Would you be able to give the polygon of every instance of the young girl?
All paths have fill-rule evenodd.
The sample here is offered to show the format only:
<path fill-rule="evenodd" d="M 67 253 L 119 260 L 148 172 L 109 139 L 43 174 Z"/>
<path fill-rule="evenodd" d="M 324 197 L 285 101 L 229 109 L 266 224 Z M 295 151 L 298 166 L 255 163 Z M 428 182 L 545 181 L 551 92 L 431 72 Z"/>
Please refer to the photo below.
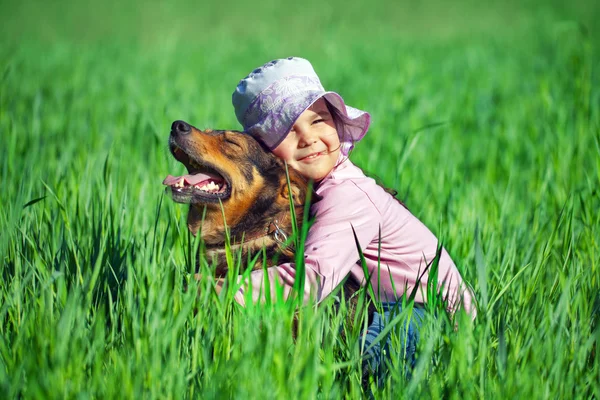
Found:
<path fill-rule="evenodd" d="M 418 286 L 413 314 L 422 317 L 424 310 L 420 305 L 427 301 L 428 265 L 435 259 L 438 243 L 436 237 L 399 202 L 349 160 L 348 155 L 354 144 L 362 139 L 370 125 L 370 114 L 347 106 L 339 94 L 324 90 L 317 75 L 308 61 L 300 58 L 291 57 L 270 62 L 256 69 L 238 83 L 232 97 L 236 116 L 246 132 L 261 141 L 276 155 L 307 178 L 314 180 L 316 193 L 321 197 L 310 208 L 315 220 L 305 241 L 305 300 L 315 297 L 318 302 L 331 293 L 348 274 L 367 284 L 354 236 L 355 232 L 364 255 L 372 286 L 378 299 L 383 303 L 384 315 L 375 314 L 373 321 L 366 334 L 366 349 L 382 329 L 392 310 L 397 311 L 400 305 L 395 303 Z M 438 283 L 450 313 L 461 306 L 474 317 L 475 311 L 472 295 L 447 252 L 442 248 L 438 266 Z M 283 285 L 286 297 L 291 291 L 297 274 L 294 264 L 289 263 L 263 270 L 252 271 L 250 279 L 236 295 L 236 300 L 244 305 L 245 291 L 251 291 L 254 301 L 261 301 L 266 290 L 274 291 L 276 281 Z M 418 338 L 419 318 L 413 318 L 400 341 L 406 348 L 407 361 L 414 365 L 414 352 Z M 379 346 L 373 346 L 368 356 L 371 367 L 377 368 L 381 362 Z M 264 288 L 264 272 L 268 274 L 272 287 Z"/>

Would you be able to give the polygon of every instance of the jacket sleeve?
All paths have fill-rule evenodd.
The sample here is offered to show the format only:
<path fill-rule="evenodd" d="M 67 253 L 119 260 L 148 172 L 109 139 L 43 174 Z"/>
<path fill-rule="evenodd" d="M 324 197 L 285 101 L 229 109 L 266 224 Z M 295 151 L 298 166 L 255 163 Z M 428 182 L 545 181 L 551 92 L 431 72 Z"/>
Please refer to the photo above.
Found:
<path fill-rule="evenodd" d="M 372 241 L 378 237 L 381 215 L 365 193 L 350 181 L 345 181 L 328 190 L 320 201 L 313 205 L 313 212 L 315 216 L 315 222 L 309 230 L 305 243 L 304 253 L 305 269 L 304 301 L 307 302 L 313 295 L 319 302 L 333 291 L 336 287 L 347 275 L 360 258 L 353 231 L 353 227 L 362 250 Z M 247 291 L 251 291 L 253 302 L 265 301 L 265 291 L 269 290 L 271 298 L 275 298 L 276 294 L 275 290 L 277 283 L 283 287 L 283 292 L 285 299 L 290 295 L 297 275 L 295 264 L 287 263 L 278 266 L 251 272 L 249 280 L 243 283 L 234 299 L 244 305 Z M 268 274 L 269 287 L 265 287 L 265 273 Z"/>

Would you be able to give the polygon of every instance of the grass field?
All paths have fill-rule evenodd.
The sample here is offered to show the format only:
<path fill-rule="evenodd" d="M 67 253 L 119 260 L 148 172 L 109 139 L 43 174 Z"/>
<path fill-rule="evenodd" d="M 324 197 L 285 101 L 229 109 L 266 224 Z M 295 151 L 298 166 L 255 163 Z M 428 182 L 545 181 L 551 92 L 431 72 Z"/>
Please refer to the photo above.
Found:
<path fill-rule="evenodd" d="M 0 398 L 356 398 L 363 396 L 356 330 L 341 340 L 332 301 L 299 310 L 300 331 L 295 342 L 290 335 L 294 307 L 280 302 L 270 306 L 238 308 L 227 295 L 215 296 L 206 280 L 198 285 L 192 278 L 195 243 L 185 226 L 186 209 L 163 195 L 162 178 L 183 170 L 170 156 L 166 145 L 171 121 L 181 118 L 201 128 L 238 128 L 229 97 L 236 83 L 251 69 L 274 58 L 298 55 L 311 60 L 326 88 L 340 92 L 349 104 L 372 112 L 372 129 L 351 155 L 354 162 L 399 191 L 399 197 L 437 234 L 476 293 L 480 312 L 474 324 L 461 315 L 450 325 L 441 318 L 428 320 L 423 329 L 419 362 L 410 381 L 393 372 L 382 388 L 371 387 L 376 398 L 600 398 L 600 157 L 600 5 L 593 1 L 479 2 L 346 2 L 339 0 L 289 4 L 274 1 L 193 3 L 145 2 L 0 2 L 0 269 Z"/>

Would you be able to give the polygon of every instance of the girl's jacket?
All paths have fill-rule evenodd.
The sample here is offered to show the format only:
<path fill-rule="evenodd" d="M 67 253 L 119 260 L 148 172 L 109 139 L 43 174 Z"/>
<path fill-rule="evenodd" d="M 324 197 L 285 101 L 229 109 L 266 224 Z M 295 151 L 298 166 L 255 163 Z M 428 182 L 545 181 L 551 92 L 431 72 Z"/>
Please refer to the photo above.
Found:
<path fill-rule="evenodd" d="M 405 207 L 371 178 L 365 176 L 362 170 L 347 159 L 339 164 L 316 186 L 315 192 L 321 198 L 311 206 L 311 213 L 315 219 L 306 239 L 304 256 L 305 266 L 305 302 L 314 297 L 318 302 L 332 292 L 347 275 L 351 274 L 364 284 L 365 276 L 356 244 L 353 228 L 365 258 L 372 287 L 377 297 L 384 302 L 395 302 L 405 293 L 409 295 L 414 287 L 418 285 L 415 302 L 424 304 L 427 300 L 427 283 L 431 266 L 438 248 L 438 241 L 432 232 Z M 247 291 L 251 291 L 254 302 L 264 300 L 266 290 L 270 290 L 272 299 L 276 298 L 275 285 L 282 285 L 285 298 L 292 290 L 297 273 L 294 264 L 289 263 L 252 272 L 234 298 L 244 305 Z M 438 267 L 438 289 L 447 303 L 447 309 L 452 313 L 460 306 L 474 317 L 476 312 L 472 294 L 446 250 L 442 249 Z M 265 271 L 268 275 L 269 288 L 265 287 Z"/>

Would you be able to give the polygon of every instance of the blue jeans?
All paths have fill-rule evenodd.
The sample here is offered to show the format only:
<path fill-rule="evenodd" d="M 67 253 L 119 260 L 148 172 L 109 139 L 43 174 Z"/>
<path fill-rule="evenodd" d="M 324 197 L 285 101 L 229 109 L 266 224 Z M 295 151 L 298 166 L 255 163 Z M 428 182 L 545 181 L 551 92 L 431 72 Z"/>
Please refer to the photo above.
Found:
<path fill-rule="evenodd" d="M 404 375 L 408 378 L 416 363 L 416 349 L 419 338 L 419 331 L 426 311 L 421 304 L 413 304 L 412 312 L 402 313 L 402 303 L 382 303 L 383 315 L 378 312 L 374 313 L 372 322 L 364 335 L 365 341 L 363 350 L 363 368 L 366 368 L 379 379 L 384 378 L 387 373 L 388 365 L 386 361 L 390 359 L 390 346 L 392 342 L 392 336 L 397 336 L 399 340 L 398 356 L 404 366 Z M 395 323 L 391 329 L 382 335 L 382 332 L 391 321 Z M 379 336 L 379 341 L 374 343 Z"/>

